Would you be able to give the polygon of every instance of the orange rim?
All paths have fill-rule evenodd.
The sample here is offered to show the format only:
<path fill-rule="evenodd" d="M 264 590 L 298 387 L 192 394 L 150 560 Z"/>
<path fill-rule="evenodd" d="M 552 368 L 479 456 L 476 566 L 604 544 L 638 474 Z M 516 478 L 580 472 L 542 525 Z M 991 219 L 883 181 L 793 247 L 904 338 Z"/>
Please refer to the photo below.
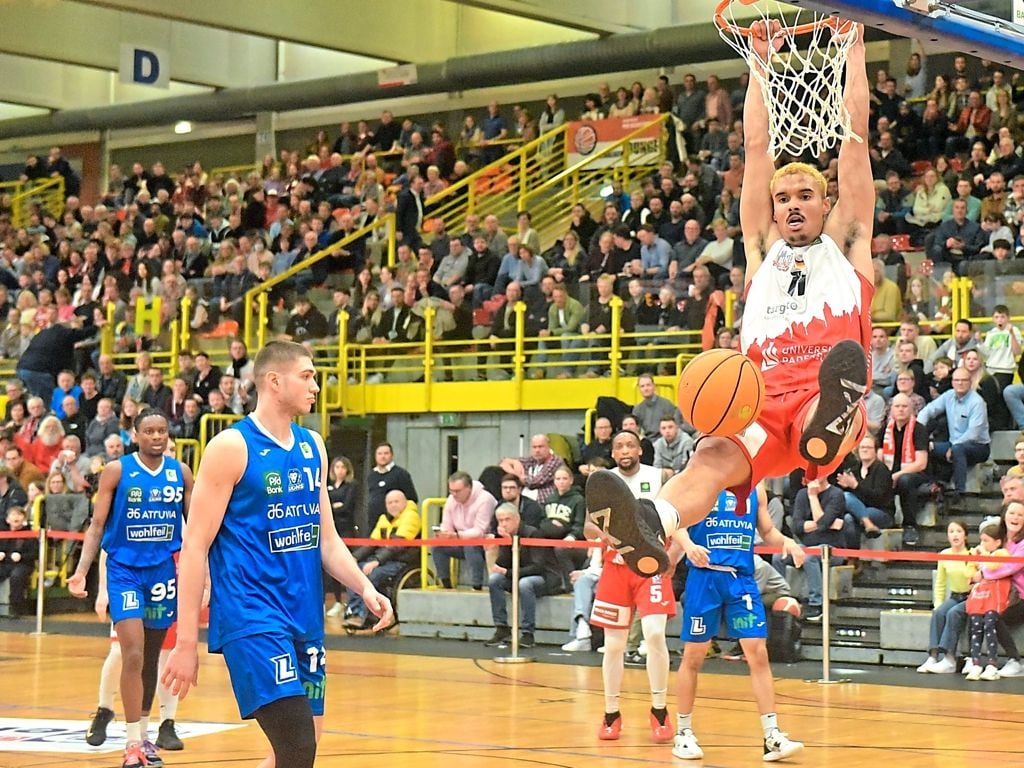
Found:
<path fill-rule="evenodd" d="M 783 23 L 783 28 L 789 30 L 790 34 L 797 35 L 808 34 L 824 26 L 832 27 L 836 31 L 843 32 L 848 31 L 852 26 L 852 22 L 831 17 L 825 17 L 815 21 L 798 25 L 790 28 Z M 714 19 L 719 28 L 746 37 L 752 35 L 749 27 L 740 26 L 728 20 L 724 15 L 725 11 L 736 0 L 720 0 L 715 12 Z M 751 0 L 749 4 L 757 0 Z"/>

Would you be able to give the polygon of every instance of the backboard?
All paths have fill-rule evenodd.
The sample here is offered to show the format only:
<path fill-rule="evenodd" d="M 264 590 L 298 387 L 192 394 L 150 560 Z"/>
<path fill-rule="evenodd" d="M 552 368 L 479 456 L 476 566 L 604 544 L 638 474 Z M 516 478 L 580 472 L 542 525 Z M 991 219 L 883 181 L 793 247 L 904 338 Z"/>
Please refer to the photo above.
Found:
<path fill-rule="evenodd" d="M 1015 0 L 962 0 L 958 3 L 941 0 L 786 0 L 788 4 L 820 13 L 837 15 L 899 36 L 948 45 L 950 51 L 968 54 L 1018 68 L 1024 68 L 1024 19 L 1015 24 L 1011 19 Z"/>

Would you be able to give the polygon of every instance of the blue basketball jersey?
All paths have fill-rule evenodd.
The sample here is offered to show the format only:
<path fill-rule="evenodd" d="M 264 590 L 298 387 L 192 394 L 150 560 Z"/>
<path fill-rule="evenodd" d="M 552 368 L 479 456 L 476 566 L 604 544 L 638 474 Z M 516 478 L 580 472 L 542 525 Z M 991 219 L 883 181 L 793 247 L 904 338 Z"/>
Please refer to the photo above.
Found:
<path fill-rule="evenodd" d="M 222 524 L 208 554 L 212 588 L 210 607 L 209 648 L 215 652 L 237 637 L 259 634 L 283 634 L 298 640 L 311 640 L 323 637 L 322 576 L 320 549 L 320 521 L 321 455 L 311 432 L 293 423 L 291 445 L 281 445 L 251 415 L 231 426 L 243 434 L 247 450 L 246 468 L 230 497 Z"/>
<path fill-rule="evenodd" d="M 735 495 L 728 491 L 723 491 L 709 514 L 705 519 L 688 529 L 688 533 L 693 542 L 708 549 L 710 564 L 735 568 L 737 572 L 749 575 L 754 573 L 754 556 L 753 551 L 758 509 L 757 490 L 750 493 L 747 514 L 741 515 L 736 514 L 737 499 Z"/>
<path fill-rule="evenodd" d="M 121 477 L 114 494 L 109 515 L 105 525 L 101 545 L 109 559 L 128 566 L 152 566 L 166 561 L 181 548 L 184 486 L 181 465 L 176 459 L 164 457 L 156 470 L 148 469 L 133 452 L 120 458 Z"/>

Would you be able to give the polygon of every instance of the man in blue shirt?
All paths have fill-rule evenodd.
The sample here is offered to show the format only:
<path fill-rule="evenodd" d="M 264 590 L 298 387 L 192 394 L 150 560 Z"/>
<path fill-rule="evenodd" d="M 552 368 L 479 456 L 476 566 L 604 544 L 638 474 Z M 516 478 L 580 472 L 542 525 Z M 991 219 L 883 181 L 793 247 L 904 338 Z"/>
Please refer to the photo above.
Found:
<path fill-rule="evenodd" d="M 504 117 L 500 114 L 498 105 L 496 101 L 491 101 L 488 105 L 488 115 L 482 122 L 482 133 L 485 144 L 494 141 L 502 141 L 509 136 L 508 125 Z M 493 162 L 505 154 L 506 148 L 503 144 L 493 147 L 489 146 L 485 148 L 483 155 L 484 165 Z"/>
<path fill-rule="evenodd" d="M 672 248 L 668 241 L 659 236 L 652 225 L 644 224 L 637 231 L 637 237 L 640 242 L 640 248 L 641 264 L 644 278 L 661 281 L 668 278 L 668 266 L 672 256 Z"/>
<path fill-rule="evenodd" d="M 952 388 L 930 403 L 918 415 L 916 420 L 926 425 L 930 419 L 942 412 L 946 415 L 950 440 L 932 444 L 931 455 L 952 463 L 953 469 L 952 479 L 953 493 L 947 498 L 953 503 L 958 502 L 960 494 L 964 492 L 968 467 L 989 459 L 991 441 L 986 404 L 982 397 L 972 389 L 972 376 L 965 368 L 956 368 L 952 377 Z"/>

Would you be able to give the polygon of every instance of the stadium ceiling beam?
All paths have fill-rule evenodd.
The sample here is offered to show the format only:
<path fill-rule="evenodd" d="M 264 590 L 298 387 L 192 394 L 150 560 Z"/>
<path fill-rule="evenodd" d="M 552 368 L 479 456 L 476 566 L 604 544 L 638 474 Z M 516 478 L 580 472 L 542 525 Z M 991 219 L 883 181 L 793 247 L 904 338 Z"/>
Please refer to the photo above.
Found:
<path fill-rule="evenodd" d="M 11 0 L 2 4 L 3 34 L 0 38 L 0 53 L 114 72 L 118 72 L 120 61 L 120 44 L 124 42 L 161 49 L 169 54 L 172 80 L 215 88 L 245 87 L 274 81 L 277 73 L 276 44 L 274 40 L 238 35 L 210 26 L 178 21 L 155 19 L 79 2 L 40 3 L 23 0 Z"/>
<path fill-rule="evenodd" d="M 583 32 L 605 36 L 611 34 L 641 31 L 641 26 L 623 20 L 608 18 L 607 14 L 609 10 L 621 16 L 628 17 L 632 4 L 618 3 L 611 9 L 608 4 L 587 0 L 561 0 L 557 3 L 546 2 L 538 3 L 531 0 L 450 0 L 457 4 L 544 22 Z"/>
<path fill-rule="evenodd" d="M 546 22 L 440 0 L 361 0 L 357 7 L 334 0 L 303 0 L 299 2 L 282 2 L 278 0 L 224 0 L 216 4 L 205 0 L 72 0 L 84 7 L 123 11 L 133 14 L 197 25 L 399 62 L 417 62 L 443 60 L 451 57 L 488 53 L 518 45 L 540 45 L 593 38 L 592 34 Z"/>

